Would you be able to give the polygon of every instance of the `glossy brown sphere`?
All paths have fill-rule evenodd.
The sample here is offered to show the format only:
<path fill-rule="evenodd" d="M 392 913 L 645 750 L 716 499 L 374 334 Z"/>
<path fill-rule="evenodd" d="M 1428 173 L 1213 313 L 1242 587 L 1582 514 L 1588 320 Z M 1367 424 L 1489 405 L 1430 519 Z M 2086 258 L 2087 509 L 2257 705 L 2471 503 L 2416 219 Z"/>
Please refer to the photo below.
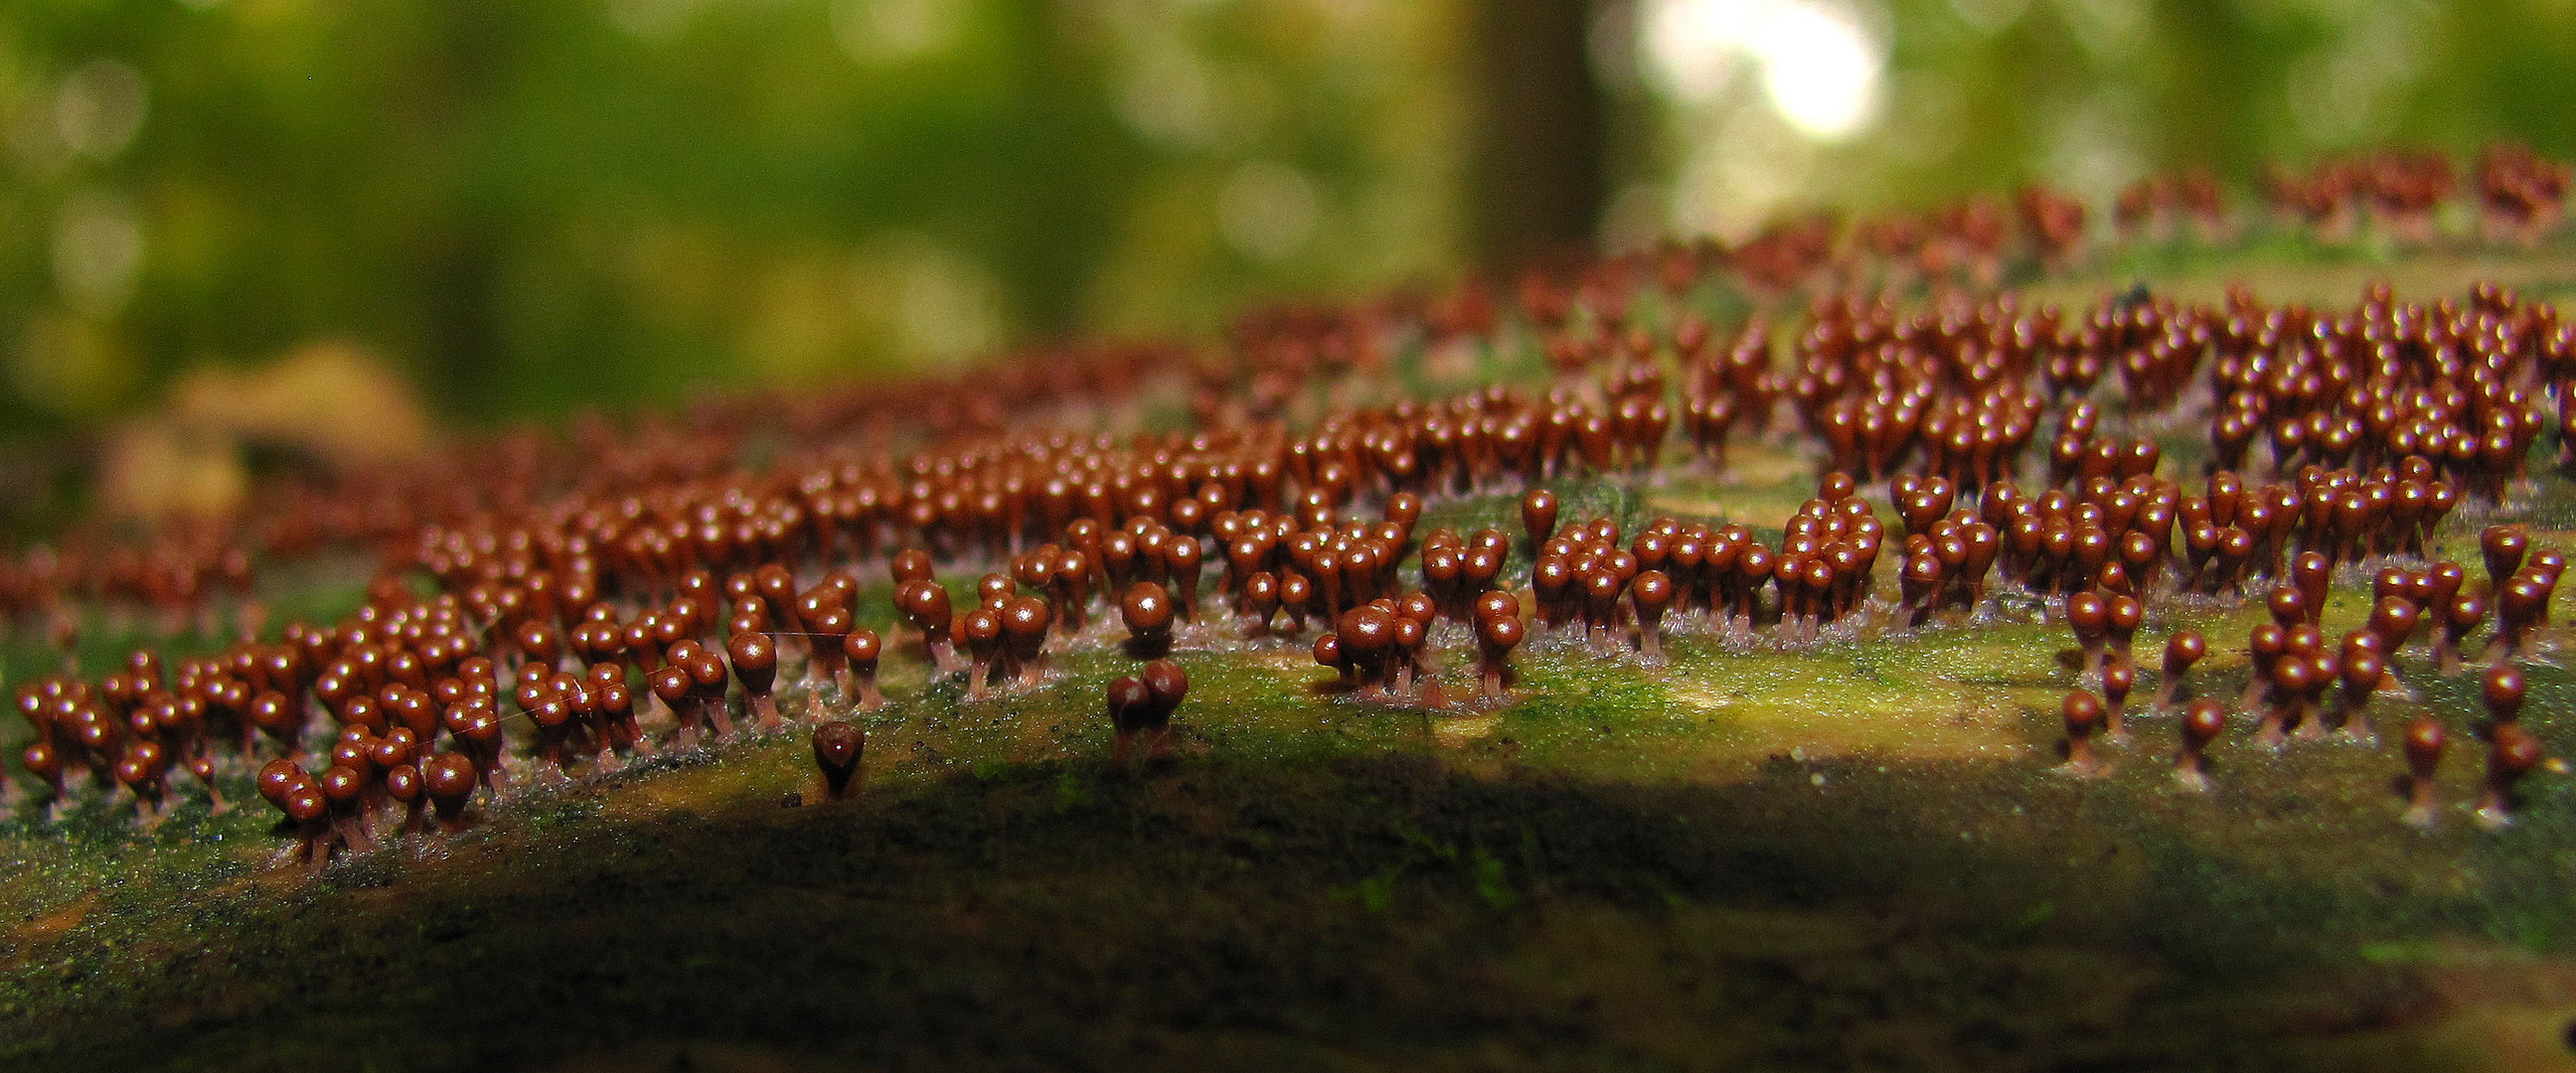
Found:
<path fill-rule="evenodd" d="M 817 765 L 825 779 L 827 796 L 835 800 L 846 798 L 853 789 L 864 752 L 865 736 L 861 729 L 852 723 L 837 720 L 826 722 L 816 727 L 812 735 L 811 743 Z"/>
<path fill-rule="evenodd" d="M 933 576 L 933 560 L 927 551 L 918 548 L 902 550 L 889 559 L 889 569 L 892 579 L 899 587 L 910 582 L 931 580 Z"/>
<path fill-rule="evenodd" d="M 2068 596 L 2065 602 L 2065 612 L 2069 625 L 2080 640 L 2089 645 L 2107 637 L 2109 618 L 2108 604 L 2100 595 L 2091 591 L 2084 591 Z"/>
<path fill-rule="evenodd" d="M 769 694 L 774 686 L 777 668 L 776 647 L 764 632 L 737 632 L 729 638 L 727 646 L 728 658 L 734 675 L 740 682 L 746 693 L 756 696 Z"/>
<path fill-rule="evenodd" d="M 1336 621 L 1335 632 L 1340 640 L 1340 648 L 1345 655 L 1364 661 L 1387 649 L 1395 640 L 1394 615 L 1380 608 L 1368 604 L 1346 612 Z"/>
<path fill-rule="evenodd" d="M 2516 720 L 2523 705 L 2527 689 L 2525 677 L 2517 667 L 2506 664 L 2492 667 L 2483 681 L 2482 698 L 2491 718 L 2499 724 Z"/>
<path fill-rule="evenodd" d="M 453 822 L 460 816 L 478 781 L 479 775 L 472 761 L 462 753 L 442 752 L 433 756 L 422 774 L 427 793 L 442 819 Z"/>
<path fill-rule="evenodd" d="M 2480 541 L 2482 554 L 2492 584 L 2499 585 L 2522 565 L 2529 546 L 2528 538 L 2519 526 L 2496 525 L 2482 531 Z"/>
<path fill-rule="evenodd" d="M 866 627 L 855 627 L 843 637 L 842 646 L 844 655 L 855 672 L 870 676 L 875 672 L 882 650 L 882 638 L 874 629 Z"/>
<path fill-rule="evenodd" d="M 2179 677 L 2207 655 L 2207 643 L 2204 637 L 2196 631 L 2185 630 L 2174 633 L 2168 640 L 2162 662 L 2162 672 L 2169 677 Z"/>
<path fill-rule="evenodd" d="M 2430 779 L 2434 775 L 2447 742 L 2447 732 L 2444 724 L 2438 716 L 2426 714 L 2410 720 L 2403 733 L 2402 742 L 2410 773 L 2420 779 Z"/>
<path fill-rule="evenodd" d="M 1019 596 L 1008 600 L 1001 609 L 1001 623 L 1005 639 L 1020 658 L 1030 658 L 1042 646 L 1054 613 L 1046 601 L 1032 596 Z"/>
<path fill-rule="evenodd" d="M 1548 489 L 1533 489 L 1524 495 L 1521 505 L 1521 513 L 1530 549 L 1535 549 L 1554 533 L 1559 513 L 1559 505 L 1556 496 Z"/>
<path fill-rule="evenodd" d="M 1138 676 L 1146 690 L 1150 701 L 1145 724 L 1146 729 L 1160 730 L 1165 726 L 1187 695 L 1189 684 L 1188 674 L 1180 665 L 1168 659 L 1160 659 L 1147 663 Z"/>
<path fill-rule="evenodd" d="M 1639 573 L 1630 583 L 1630 594 L 1640 622 L 1649 629 L 1653 628 L 1671 605 L 1675 588 L 1670 577 L 1661 570 L 1646 570 Z"/>
<path fill-rule="evenodd" d="M 402 763 L 387 769 L 381 779 L 388 795 L 392 800 L 408 804 L 422 800 L 425 790 L 424 780 L 418 768 L 409 763 Z"/>
<path fill-rule="evenodd" d="M 1152 693 L 1140 678 L 1133 676 L 1123 676 L 1108 682 L 1105 692 L 1106 707 L 1116 732 L 1121 735 L 1130 735 L 1144 729 L 1154 702 Z"/>
<path fill-rule="evenodd" d="M 2101 700 L 2091 692 L 2080 690 L 2068 693 L 2061 705 L 2061 712 L 2069 737 L 2078 740 L 2087 739 L 2101 727 L 2105 716 L 2105 710 Z"/>
<path fill-rule="evenodd" d="M 255 787 L 262 798 L 282 810 L 288 795 L 296 788 L 311 781 L 309 774 L 288 759 L 271 760 L 261 768 L 255 779 Z M 30 764 L 31 770 L 38 766 Z"/>
<path fill-rule="evenodd" d="M 904 583 L 897 591 L 897 604 L 906 616 L 918 626 L 932 632 L 944 631 L 953 621 L 953 612 L 950 597 L 945 589 L 927 578 Z"/>
<path fill-rule="evenodd" d="M 2274 588 L 2267 596 L 2266 605 L 2274 621 L 2286 628 L 2308 620 L 2309 602 L 2305 594 L 2295 588 L 2284 586 Z"/>
<path fill-rule="evenodd" d="M 2201 697 L 2186 707 L 2181 723 L 2181 732 L 2187 749 L 2197 751 L 2205 748 L 2224 733 L 2226 720 L 2226 706 L 2214 699 Z"/>
<path fill-rule="evenodd" d="M 1338 635 L 1331 633 L 1326 633 L 1319 636 L 1312 646 L 1311 655 L 1316 664 L 1347 672 L 1349 668 Z"/>
<path fill-rule="evenodd" d="M 2115 661 L 2107 663 L 2101 670 L 2103 698 L 2114 709 L 2123 703 L 2135 686 L 2135 670 L 2130 664 Z"/>
<path fill-rule="evenodd" d="M 1155 638 L 1169 633 L 1175 614 L 1171 598 L 1161 584 L 1149 581 L 1132 583 L 1121 599 L 1121 617 L 1131 635 L 1139 639 Z"/>

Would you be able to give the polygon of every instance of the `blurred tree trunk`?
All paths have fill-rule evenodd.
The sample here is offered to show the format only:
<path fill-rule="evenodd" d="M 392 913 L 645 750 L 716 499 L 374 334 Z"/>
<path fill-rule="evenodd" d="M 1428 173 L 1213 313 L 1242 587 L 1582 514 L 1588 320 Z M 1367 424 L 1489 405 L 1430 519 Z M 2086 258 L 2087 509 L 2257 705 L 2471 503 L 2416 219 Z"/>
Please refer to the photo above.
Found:
<path fill-rule="evenodd" d="M 1500 268 L 1592 245 L 1605 198 L 1605 105 L 1602 88 L 1589 67 L 1588 35 L 1591 6 L 1581 0 L 1470 0 L 1470 66 L 1475 158 L 1469 171 L 1471 227 L 1477 254 L 1490 266 Z"/>

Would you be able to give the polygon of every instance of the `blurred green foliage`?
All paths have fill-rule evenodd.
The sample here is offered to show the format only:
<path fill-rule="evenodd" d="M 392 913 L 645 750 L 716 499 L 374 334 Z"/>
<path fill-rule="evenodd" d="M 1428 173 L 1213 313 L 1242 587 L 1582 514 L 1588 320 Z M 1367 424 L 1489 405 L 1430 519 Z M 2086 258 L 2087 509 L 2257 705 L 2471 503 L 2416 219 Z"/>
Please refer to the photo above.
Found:
<path fill-rule="evenodd" d="M 7 415 L 23 428 L 73 422 L 144 404 L 172 371 L 198 361 L 255 362 L 314 338 L 350 339 L 415 374 L 448 415 L 466 422 L 681 395 L 695 385 L 814 380 L 946 358 L 1049 332 L 1205 325 L 1248 294 L 1340 289 L 1449 263 L 1455 89 L 1441 77 L 1451 4 L 1121 2 L 1065 5 L 1011 0 L 20 0 L 0 16 L 0 346 L 7 353 Z"/>

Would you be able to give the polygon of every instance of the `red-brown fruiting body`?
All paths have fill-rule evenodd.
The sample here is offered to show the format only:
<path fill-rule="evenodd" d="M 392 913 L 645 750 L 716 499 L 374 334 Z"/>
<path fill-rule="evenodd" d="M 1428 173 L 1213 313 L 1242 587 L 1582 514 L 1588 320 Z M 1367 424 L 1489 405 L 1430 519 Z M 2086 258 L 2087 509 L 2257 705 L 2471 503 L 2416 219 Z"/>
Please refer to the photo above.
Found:
<path fill-rule="evenodd" d="M 2520 659 L 2532 635 L 2546 623 L 2548 607 L 2554 588 L 2556 575 L 2527 568 L 2514 573 L 2493 596 L 2493 605 L 2497 615 L 2496 639 L 2502 647 L 2502 659 Z"/>
<path fill-rule="evenodd" d="M 2289 733 L 2298 728 L 2305 712 L 2304 702 L 2310 688 L 2320 676 L 2316 664 L 2308 654 L 2293 649 L 2276 658 L 2269 674 L 2263 713 L 2258 723 L 2257 738 L 2267 748 L 2279 748 Z"/>
<path fill-rule="evenodd" d="M 950 597 L 945 589 L 932 580 L 924 578 L 900 582 L 895 595 L 897 608 L 911 624 L 923 634 L 925 646 L 937 670 L 942 673 L 952 673 L 962 669 L 962 661 L 954 651 L 950 633 L 954 618 Z"/>
<path fill-rule="evenodd" d="M 2182 689 L 2190 668 L 2207 655 L 2207 641 L 2198 631 L 2180 630 L 2169 636 L 2160 665 L 2161 679 L 2151 710 L 2157 712 L 2169 710 L 2182 696 Z"/>
<path fill-rule="evenodd" d="M 1022 686 L 1036 685 L 1046 674 L 1044 651 L 1049 627 L 1055 616 L 1045 600 L 1032 596 L 1018 596 L 1007 601 L 1000 611 L 1006 665 Z"/>
<path fill-rule="evenodd" d="M 132 742 L 115 764 L 114 773 L 119 784 L 134 795 L 138 819 L 146 828 L 155 827 L 162 817 L 166 792 L 166 771 L 170 762 L 158 740 L 145 739 Z"/>
<path fill-rule="evenodd" d="M 1339 673 L 1341 682 L 1347 686 L 1353 681 L 1354 667 L 1342 651 L 1338 635 L 1333 633 L 1324 633 L 1318 637 L 1311 648 L 1312 657 L 1318 665 L 1333 668 Z"/>
<path fill-rule="evenodd" d="M 1196 622 L 1202 550 L 1198 540 L 1188 537 L 1175 537 L 1167 542 L 1163 557 L 1167 576 L 1171 581 L 1176 610 L 1183 621 Z"/>
<path fill-rule="evenodd" d="M 2119 663 L 2133 663 L 2132 644 L 2137 631 L 2144 621 L 2145 609 L 2144 604 L 2130 594 L 2118 593 L 2105 599 L 2105 628 L 2108 644 L 2108 659 Z"/>
<path fill-rule="evenodd" d="M 1001 617 L 993 606 L 979 606 L 958 617 L 956 631 L 966 646 L 970 657 L 965 698 L 969 702 L 984 699 L 989 678 L 996 673 L 1003 645 Z"/>
<path fill-rule="evenodd" d="M 2115 660 L 2105 664 L 2102 670 L 2103 733 L 2113 740 L 2126 740 L 2124 717 L 2127 698 L 2135 685 L 2135 672 L 2133 666 L 2124 661 Z"/>
<path fill-rule="evenodd" d="M 1540 547 L 1555 530 L 1559 509 L 1557 498 L 1548 489 L 1534 489 L 1523 495 L 1521 511 L 1529 555 L 1536 559 Z"/>
<path fill-rule="evenodd" d="M 1238 614 L 1244 621 L 1244 636 L 1248 639 L 1266 636 L 1270 631 L 1270 624 L 1281 604 L 1279 584 L 1275 575 L 1268 571 L 1256 571 L 1247 576 L 1241 588 Z"/>
<path fill-rule="evenodd" d="M 2499 589 L 2511 574 L 2520 567 L 2528 551 L 2528 538 L 2519 526 L 2495 525 L 2481 531 L 2480 544 L 2489 579 L 2489 592 Z"/>
<path fill-rule="evenodd" d="M 888 564 L 892 581 L 899 586 L 911 582 L 931 580 L 934 576 L 934 567 L 931 555 L 925 550 L 914 548 L 901 551 L 890 557 Z"/>
<path fill-rule="evenodd" d="M 1395 615 L 1373 605 L 1364 605 L 1345 612 L 1336 620 L 1334 636 L 1338 638 L 1338 651 L 1341 658 L 1348 661 L 1363 691 L 1382 700 L 1390 693 L 1389 657 L 1396 640 Z"/>
<path fill-rule="evenodd" d="M 2301 606 L 2306 622 L 2312 625 L 2319 624 L 2330 593 L 2333 564 L 2324 554 L 2314 551 L 2303 551 L 2294 559 L 2291 572 L 2292 582 L 2302 599 Z"/>
<path fill-rule="evenodd" d="M 763 731 L 773 731 L 785 725 L 778 713 L 772 694 L 777 668 L 776 648 L 767 634 L 759 632 L 737 632 L 728 640 L 727 651 L 732 672 L 743 688 L 746 707 Z"/>
<path fill-rule="evenodd" d="M 2498 724 L 2516 723 L 2523 706 L 2527 690 L 2526 678 L 2519 669 L 2509 664 L 2499 664 L 2490 669 L 2483 680 L 2481 696 L 2491 721 Z"/>
<path fill-rule="evenodd" d="M 2500 723 L 2491 732 L 2487 773 L 2476 807 L 2476 815 L 2482 824 L 2491 828 L 2510 824 L 2516 804 L 2513 790 L 2518 782 L 2550 762 L 2545 748 L 2537 737 L 2516 723 Z"/>
<path fill-rule="evenodd" d="M 2411 720 L 2404 731 L 2403 748 L 2408 768 L 2407 782 L 2409 806 L 2404 817 L 2408 823 L 2427 827 L 2435 821 L 2438 801 L 2435 777 L 2447 739 L 2446 727 L 2438 716 L 2424 714 Z"/>
<path fill-rule="evenodd" d="M 862 765 L 865 741 L 864 731 L 853 723 L 835 720 L 818 725 L 812 735 L 811 744 L 816 761 L 824 779 L 826 799 L 836 801 L 855 796 L 863 784 Z"/>
<path fill-rule="evenodd" d="M 882 649 L 882 639 L 874 629 L 856 626 L 843 639 L 843 650 L 849 673 L 855 683 L 860 711 L 876 711 L 886 703 L 877 683 L 878 665 Z M 844 686 L 841 693 L 845 699 L 850 695 L 850 687 Z"/>
<path fill-rule="evenodd" d="M 368 788 L 368 777 L 357 768 L 336 763 L 325 769 L 316 781 L 322 790 L 331 815 L 332 837 L 338 844 L 356 853 L 370 852 L 374 847 L 372 838 L 368 831 L 369 824 L 362 819 L 362 801 Z"/>
<path fill-rule="evenodd" d="M 1139 677 L 1123 676 L 1108 682 L 1105 692 L 1106 705 L 1114 731 L 1112 763 L 1122 768 L 1127 765 L 1134 736 L 1147 730 L 1152 708 L 1155 702 L 1150 690 Z"/>
<path fill-rule="evenodd" d="M 2068 595 L 2064 604 L 2065 616 L 2079 643 L 2082 653 L 2082 663 L 2078 673 L 2089 675 L 2098 673 L 2106 652 L 2109 632 L 2109 606 L 2100 594 L 2087 590 Z"/>
<path fill-rule="evenodd" d="M 1145 687 L 1148 699 L 1146 710 L 1142 713 L 1141 730 L 1153 735 L 1147 759 L 1158 760 L 1167 757 L 1170 751 L 1170 721 L 1188 694 L 1189 680 L 1185 670 L 1174 661 L 1163 659 L 1147 663 L 1138 676 Z"/>
<path fill-rule="evenodd" d="M 2247 649 L 2251 670 L 2246 687 L 2238 703 L 2237 708 L 2250 708 L 2260 703 L 2272 688 L 2272 674 L 2276 665 L 2290 649 L 2289 632 L 2276 622 L 2267 622 L 2254 627 L 2248 634 Z"/>
<path fill-rule="evenodd" d="M 1641 656 L 1650 666 L 1663 663 L 1660 635 L 1662 619 L 1673 600 L 1674 586 L 1670 577 L 1661 570 L 1644 570 L 1629 583 L 1629 593 L 1635 613 Z"/>
<path fill-rule="evenodd" d="M 292 788 L 280 806 L 297 826 L 300 840 L 300 855 L 305 859 L 312 874 L 320 873 L 337 847 L 329 820 L 329 804 L 318 784 L 309 780 Z"/>
<path fill-rule="evenodd" d="M 725 698 L 730 672 L 722 653 L 700 646 L 686 649 L 675 645 L 671 652 L 674 662 L 686 670 L 689 676 L 691 698 L 702 718 L 710 721 L 718 738 L 730 737 L 733 729 L 730 710 Z M 487 778 L 493 774 L 493 769 L 487 769 Z M 497 751 L 490 759 L 497 760 Z M 478 755 L 478 762 L 487 759 Z M 682 642 L 691 646 L 695 642 Z"/>
<path fill-rule="evenodd" d="M 419 769 L 407 761 L 387 769 L 382 778 L 388 798 L 404 807 L 403 833 L 406 837 L 422 834 L 427 801 L 425 783 Z"/>
<path fill-rule="evenodd" d="M 2365 628 L 2382 638 L 2387 643 L 2387 651 L 2393 653 L 2403 647 L 2416 630 L 2422 619 L 2421 610 L 2413 600 L 2403 595 L 2392 594 L 2376 600 Z"/>
<path fill-rule="evenodd" d="M 2104 711 L 2101 701 L 2093 693 L 2079 690 L 2068 694 L 2060 707 L 2067 733 L 2067 759 L 2063 770 L 2084 777 L 2097 777 L 2107 773 L 2107 768 L 2096 758 L 2092 739 L 2102 726 Z"/>
<path fill-rule="evenodd" d="M 682 748 L 694 746 L 700 720 L 695 712 L 692 697 L 692 681 L 686 668 L 673 664 L 665 664 L 647 675 L 648 686 L 657 700 L 673 715 L 678 724 L 677 737 Z M 462 711 L 461 705 L 450 712 Z"/>
<path fill-rule="evenodd" d="M 1137 581 L 1126 589 L 1120 604 L 1122 620 L 1130 635 L 1130 651 L 1141 656 L 1158 656 L 1169 649 L 1174 612 L 1170 596 L 1160 584 L 1150 581 Z"/>
<path fill-rule="evenodd" d="M 250 723 L 276 740 L 288 756 L 300 755 L 303 729 L 303 713 L 281 692 L 270 690 L 261 692 L 252 700 L 248 717 Z"/>
<path fill-rule="evenodd" d="M 2176 780 L 2188 788 L 2204 791 L 2208 786 L 2207 778 L 2209 763 L 2206 753 L 2208 747 L 2225 732 L 2226 706 L 2212 698 L 2201 698 L 2191 702 L 2186 708 L 2180 723 L 2182 746 L 2176 762 Z"/>
<path fill-rule="evenodd" d="M 2281 586 L 2273 589 L 2267 596 L 2266 604 L 2273 621 L 2285 629 L 2311 621 L 2311 605 L 2305 594 L 2297 588 Z"/>
<path fill-rule="evenodd" d="M 1479 691 L 1481 703 L 1496 704 L 1506 699 L 1507 679 L 1511 672 L 1509 661 L 1510 653 L 1524 640 L 1525 630 L 1517 600 L 1508 593 L 1490 592 L 1481 596 L 1474 610 L 1474 626 L 1479 646 Z"/>
<path fill-rule="evenodd" d="M 274 807 L 285 810 L 287 798 L 297 787 L 310 781 L 310 775 L 290 760 L 279 759 L 270 761 L 261 768 L 255 777 L 255 788 L 261 797 Z"/>
<path fill-rule="evenodd" d="M 2368 701 L 2382 688 L 2388 673 L 2388 663 L 2383 655 L 2365 646 L 2349 646 L 2337 664 L 2342 689 L 2335 710 L 2315 723 L 2319 735 L 2330 731 L 2339 732 L 2364 742 L 2376 739 L 2367 710 Z M 2365 633 L 2358 636 L 2365 639 L 2375 636 Z"/>
<path fill-rule="evenodd" d="M 454 752 L 442 752 L 434 755 L 422 772 L 425 788 L 438 818 L 448 833 L 453 834 L 464 829 L 464 809 L 479 781 L 475 763 L 463 754 Z"/>
<path fill-rule="evenodd" d="M 987 573 L 977 580 L 977 605 L 989 608 L 998 608 L 1000 604 L 1016 594 L 1016 583 L 1010 575 L 1001 573 Z"/>
<path fill-rule="evenodd" d="M 2464 653 L 2463 641 L 2487 618 L 2487 603 L 2476 594 L 2463 592 L 2451 600 L 2445 610 L 2436 639 L 2435 654 L 2440 673 L 2449 675 L 2459 673 Z"/>

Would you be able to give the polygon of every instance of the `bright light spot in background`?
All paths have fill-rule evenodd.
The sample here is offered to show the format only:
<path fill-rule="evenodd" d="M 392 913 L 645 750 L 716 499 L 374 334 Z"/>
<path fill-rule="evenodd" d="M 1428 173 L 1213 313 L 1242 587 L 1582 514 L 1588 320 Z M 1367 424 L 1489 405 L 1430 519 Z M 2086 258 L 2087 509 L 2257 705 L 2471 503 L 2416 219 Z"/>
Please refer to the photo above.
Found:
<path fill-rule="evenodd" d="M 95 317 L 114 313 L 130 297 L 139 270 L 143 248 L 143 230 L 131 206 L 119 197 L 94 191 L 80 191 L 67 198 L 56 219 L 51 250 L 58 285 L 66 301 L 74 310 Z"/>
<path fill-rule="evenodd" d="M 1876 117 L 1885 50 L 1849 0 L 1654 0 L 1643 21 L 1639 42 L 1646 68 L 1668 93 L 1688 103 L 1708 105 L 1721 97 L 1744 62 L 1756 65 L 1770 106 L 1795 130 L 1818 141 L 1839 141 L 1865 129 Z"/>
<path fill-rule="evenodd" d="M 828 10 L 832 34 L 845 53 L 861 63 L 893 63 L 940 51 L 949 44 L 966 18 L 963 0 L 832 0 Z"/>
<path fill-rule="evenodd" d="M 113 157 L 134 140 L 145 114 L 148 92 L 144 77 L 130 65 L 114 59 L 95 59 L 71 71 L 62 80 L 54 98 L 54 116 L 61 141 L 74 152 L 100 159 Z"/>
<path fill-rule="evenodd" d="M 1768 3 L 1763 0 L 1657 0 L 1648 11 L 1640 39 L 1646 66 L 1670 94 L 1694 105 L 1712 102 L 1728 87 L 1740 59 L 1739 54 L 1749 48 L 1751 29 Z"/>
<path fill-rule="evenodd" d="M 1857 132 L 1869 122 L 1875 107 L 1880 64 L 1856 19 L 1848 10 L 1810 3 L 1787 5 L 1766 22 L 1756 47 L 1763 60 L 1764 86 L 1773 105 L 1793 127 L 1821 140 L 1838 140 Z"/>
<path fill-rule="evenodd" d="M 1255 160 L 1239 165 L 1220 188 L 1217 207 L 1221 232 L 1228 245 L 1249 258 L 1267 262 L 1285 261 L 1304 248 L 1312 234 L 1318 214 L 1317 198 L 1312 182 L 1296 168 L 1272 160 Z"/>

